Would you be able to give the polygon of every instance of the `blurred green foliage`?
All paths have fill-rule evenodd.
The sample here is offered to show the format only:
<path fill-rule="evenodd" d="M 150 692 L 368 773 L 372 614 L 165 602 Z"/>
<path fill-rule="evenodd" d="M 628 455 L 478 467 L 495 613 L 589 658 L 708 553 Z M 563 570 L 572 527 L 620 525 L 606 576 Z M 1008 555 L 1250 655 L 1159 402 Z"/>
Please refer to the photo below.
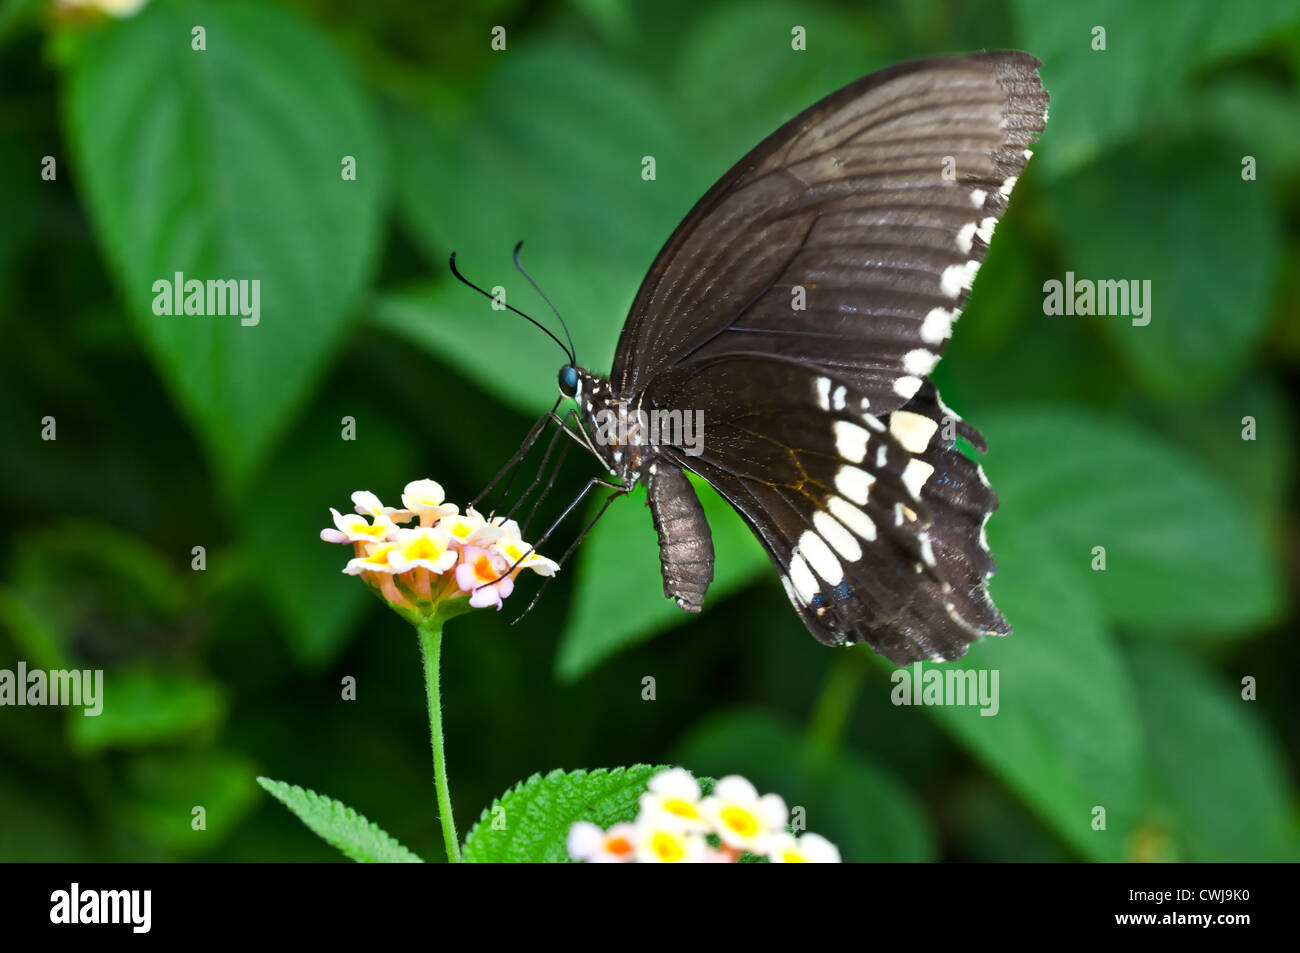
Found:
<path fill-rule="evenodd" d="M 448 251 L 474 280 L 536 303 L 508 257 L 520 237 L 530 269 L 569 319 L 583 363 L 605 371 L 627 307 L 656 250 L 691 204 L 750 145 L 814 99 L 867 72 L 909 57 L 1014 46 L 1042 57 L 1052 117 L 937 376 L 946 398 L 989 436 L 986 466 L 1003 504 L 988 530 L 1000 566 L 992 590 L 1017 632 L 971 650 L 968 665 L 1000 670 L 1001 711 L 892 706 L 887 664 L 815 645 L 789 608 L 761 550 L 725 504 L 706 498 L 720 559 L 706 613 L 690 619 L 662 598 L 651 525 L 640 496 L 616 506 L 524 624 L 482 612 L 453 625 L 443 657 L 450 774 L 463 829 L 494 798 L 536 772 L 674 762 L 711 777 L 738 770 L 808 811 L 808 826 L 840 843 L 847 859 L 1296 859 L 1299 739 L 1294 391 L 1300 359 L 1300 3 L 1285 2 L 722 2 L 495 2 L 435 11 L 403 4 L 153 2 L 127 22 L 72 22 L 29 0 L 0 3 L 0 441 L 1 667 L 104 667 L 108 703 L 100 719 L 54 708 L 0 708 L 0 859 L 337 859 L 337 855 L 255 786 L 260 772 L 327 793 L 367 815 L 422 857 L 440 858 L 416 644 L 409 629 L 350 580 L 315 531 L 359 487 L 392 499 L 408 479 L 432 475 L 463 503 L 483 485 L 552 396 L 559 353 L 522 321 L 498 313 L 447 276 Z M 152 281 L 174 274 L 261 278 L 262 322 L 154 316 Z M 1043 316 L 1043 281 L 1077 276 L 1152 280 L 1154 320 Z M 589 475 L 575 462 L 554 499 Z M 792 26 L 808 29 L 807 52 L 790 50 Z M 642 156 L 656 156 L 657 180 L 641 180 Z M 507 27 L 507 50 L 490 49 L 493 26 Z M 206 51 L 190 49 L 194 24 L 206 27 Z M 356 157 L 356 181 L 341 179 L 342 156 Z M 1093 571 L 1093 546 L 1107 547 L 1106 572 Z M 339 439 L 344 416 L 356 419 L 357 440 Z M 1258 180 L 1242 180 L 1242 157 L 1255 157 Z M 41 440 L 43 417 L 57 420 L 57 441 Z M 1258 701 L 1241 699 L 1245 677 L 1257 680 Z M 191 829 L 193 807 L 205 807 L 207 830 Z"/>

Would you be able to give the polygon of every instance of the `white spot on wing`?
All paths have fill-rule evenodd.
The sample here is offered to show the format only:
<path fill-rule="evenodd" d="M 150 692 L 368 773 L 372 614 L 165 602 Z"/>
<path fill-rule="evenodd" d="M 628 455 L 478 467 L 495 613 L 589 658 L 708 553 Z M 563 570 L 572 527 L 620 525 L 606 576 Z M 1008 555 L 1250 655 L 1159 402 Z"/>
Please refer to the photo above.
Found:
<path fill-rule="evenodd" d="M 837 411 L 843 410 L 845 405 L 846 389 L 844 386 L 837 387 L 832 396 L 832 408 Z"/>
<path fill-rule="evenodd" d="M 819 590 L 819 586 L 804 560 L 799 554 L 795 553 L 791 558 L 789 568 L 789 577 L 792 585 L 800 600 L 804 605 L 808 605 Z"/>
<path fill-rule="evenodd" d="M 856 506 L 841 497 L 831 496 L 827 503 L 828 511 L 860 537 L 869 541 L 874 541 L 877 536 L 877 530 L 875 524 L 868 515 Z"/>
<path fill-rule="evenodd" d="M 997 219 L 991 216 L 983 219 L 976 231 L 977 235 L 986 245 L 990 243 L 997 223 Z"/>
<path fill-rule="evenodd" d="M 841 466 L 835 477 L 835 484 L 840 493 L 858 505 L 866 505 L 870 487 L 876 478 L 871 474 L 856 467 Z"/>
<path fill-rule="evenodd" d="M 937 354 L 924 348 L 909 350 L 904 356 L 903 365 L 908 374 L 923 377 L 927 375 L 933 370 L 939 359 Z"/>
<path fill-rule="evenodd" d="M 977 229 L 977 223 L 973 222 L 964 225 L 959 229 L 956 240 L 957 247 L 964 253 L 968 253 L 972 250 L 973 239 Z"/>
<path fill-rule="evenodd" d="M 921 490 L 925 482 L 934 471 L 934 467 L 926 462 L 916 459 L 910 459 L 907 464 L 902 474 L 902 481 L 910 494 L 915 499 L 920 499 Z"/>
<path fill-rule="evenodd" d="M 1003 182 L 998 191 L 1005 197 L 1009 197 L 1018 179 L 1018 176 L 1011 176 Z"/>
<path fill-rule="evenodd" d="M 940 286 L 942 293 L 952 298 L 957 298 L 962 291 L 970 288 L 978 271 L 980 263 L 972 259 L 963 264 L 947 266 L 941 275 Z"/>
<path fill-rule="evenodd" d="M 851 562 L 855 562 L 861 558 L 862 552 L 860 545 L 851 533 L 838 521 L 826 513 L 818 511 L 813 515 L 813 523 L 816 530 L 834 549 L 841 556 Z"/>
<path fill-rule="evenodd" d="M 865 429 L 847 421 L 837 420 L 833 425 L 837 451 L 845 459 L 855 463 L 861 463 L 865 457 L 869 434 Z"/>
<path fill-rule="evenodd" d="M 843 579 L 843 570 L 838 560 L 825 541 L 817 533 L 806 531 L 799 537 L 798 548 L 800 553 L 822 579 L 831 586 L 837 586 Z"/>
<path fill-rule="evenodd" d="M 972 190 L 970 198 L 975 208 L 982 208 L 987 197 L 987 191 L 978 188 Z"/>
<path fill-rule="evenodd" d="M 829 378 L 823 377 L 818 377 L 815 381 L 815 385 L 818 403 L 822 410 L 830 410 L 830 405 L 829 398 L 831 382 Z"/>
<path fill-rule="evenodd" d="M 927 314 L 920 329 L 920 333 L 922 340 L 931 345 L 939 345 L 951 335 L 952 324 L 956 316 L 954 312 L 941 308 L 933 308 Z"/>
<path fill-rule="evenodd" d="M 900 377 L 894 381 L 894 389 L 896 393 L 906 399 L 910 400 L 916 393 L 919 389 L 922 383 L 921 378 L 909 375 Z"/>
<path fill-rule="evenodd" d="M 930 418 L 913 412 L 899 410 L 890 415 L 890 432 L 899 443 L 908 451 L 915 454 L 924 453 L 939 424 Z"/>

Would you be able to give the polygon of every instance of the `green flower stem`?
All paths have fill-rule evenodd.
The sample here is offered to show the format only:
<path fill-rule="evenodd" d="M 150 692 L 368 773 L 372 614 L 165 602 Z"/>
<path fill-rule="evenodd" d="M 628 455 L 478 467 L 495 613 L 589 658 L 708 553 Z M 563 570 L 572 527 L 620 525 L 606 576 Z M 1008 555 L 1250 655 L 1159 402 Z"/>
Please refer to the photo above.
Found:
<path fill-rule="evenodd" d="M 417 625 L 425 676 L 437 802 L 448 862 L 457 863 L 461 860 L 459 841 L 456 830 L 446 770 L 440 690 L 440 656 L 444 618 L 440 613 Z"/>
<path fill-rule="evenodd" d="M 808 740 L 823 757 L 832 754 L 838 747 L 845 725 L 852 710 L 861 682 L 861 671 L 856 659 L 848 657 L 848 651 L 836 652 L 831 662 L 830 670 L 814 709 L 808 730 Z"/>

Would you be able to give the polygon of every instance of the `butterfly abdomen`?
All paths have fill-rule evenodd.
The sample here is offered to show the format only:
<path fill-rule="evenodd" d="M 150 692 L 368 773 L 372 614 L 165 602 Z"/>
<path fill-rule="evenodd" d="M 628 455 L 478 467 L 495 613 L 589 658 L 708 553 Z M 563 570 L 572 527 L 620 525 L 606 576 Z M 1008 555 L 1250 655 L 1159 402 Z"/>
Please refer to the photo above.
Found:
<path fill-rule="evenodd" d="M 681 470 L 659 462 L 647 474 L 647 504 L 650 508 L 660 545 L 661 563 L 665 595 L 688 612 L 699 612 L 714 572 L 714 552 L 710 529 L 702 507 L 689 481 Z"/>

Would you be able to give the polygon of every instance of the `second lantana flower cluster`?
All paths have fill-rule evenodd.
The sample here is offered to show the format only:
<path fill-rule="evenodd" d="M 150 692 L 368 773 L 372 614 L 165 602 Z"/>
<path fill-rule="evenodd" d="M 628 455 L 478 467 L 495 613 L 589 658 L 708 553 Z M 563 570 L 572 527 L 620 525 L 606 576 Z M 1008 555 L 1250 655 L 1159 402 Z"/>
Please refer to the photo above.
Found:
<path fill-rule="evenodd" d="M 549 577 L 559 569 L 557 563 L 539 554 L 523 541 L 517 522 L 501 517 L 486 518 L 470 506 L 463 515 L 455 504 L 446 503 L 442 486 L 431 478 L 407 483 L 401 497 L 402 507 L 384 506 L 375 494 L 366 490 L 352 493 L 355 514 L 342 514 L 331 508 L 334 526 L 319 533 L 324 541 L 352 545 L 354 555 L 342 572 L 359 576 L 398 611 L 418 619 L 432 614 L 444 600 L 467 596 L 469 608 L 499 607 L 513 590 L 515 577 L 525 568 Z"/>
<path fill-rule="evenodd" d="M 735 774 L 718 780 L 709 796 L 704 797 L 698 782 L 685 768 L 670 768 L 653 776 L 640 800 L 637 819 L 604 830 L 590 822 L 576 822 L 569 830 L 566 847 L 573 860 L 606 863 L 642 862 L 661 863 L 735 863 L 745 855 L 775 863 L 841 862 L 839 851 L 831 842 L 812 832 L 796 836 L 787 830 L 791 815 L 784 800 L 777 794 L 760 795 L 750 780 Z"/>

